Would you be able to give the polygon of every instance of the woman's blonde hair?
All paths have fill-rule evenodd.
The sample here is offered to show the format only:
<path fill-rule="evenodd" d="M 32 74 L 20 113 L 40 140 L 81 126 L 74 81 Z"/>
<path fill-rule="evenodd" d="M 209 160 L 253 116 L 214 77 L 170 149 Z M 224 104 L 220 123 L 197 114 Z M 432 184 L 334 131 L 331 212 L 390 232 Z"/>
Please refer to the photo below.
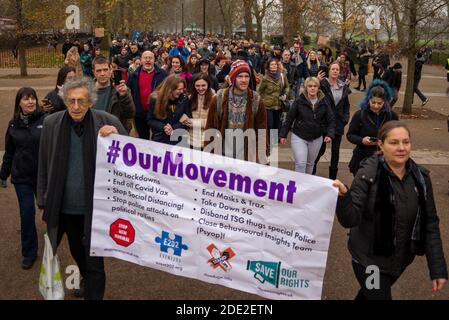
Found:
<path fill-rule="evenodd" d="M 305 80 L 304 85 L 304 87 L 307 88 L 308 84 L 312 82 L 313 82 L 318 85 L 319 88 L 320 86 L 320 82 L 318 78 L 314 77 L 309 77 Z"/>
<path fill-rule="evenodd" d="M 74 46 L 67 52 L 66 60 L 65 61 L 66 65 L 75 69 L 75 73 L 77 77 L 81 77 L 82 75 L 82 70 L 79 52 L 78 51 L 78 47 Z M 74 56 L 76 57 L 75 61 L 73 61 L 72 56 Z"/>

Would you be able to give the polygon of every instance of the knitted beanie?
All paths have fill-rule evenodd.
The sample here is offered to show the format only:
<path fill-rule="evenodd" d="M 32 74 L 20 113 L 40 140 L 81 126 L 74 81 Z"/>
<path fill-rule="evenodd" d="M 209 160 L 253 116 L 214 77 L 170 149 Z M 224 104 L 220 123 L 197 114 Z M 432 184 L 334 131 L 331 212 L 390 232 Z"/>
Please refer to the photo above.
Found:
<path fill-rule="evenodd" d="M 236 60 L 236 61 L 232 63 L 231 68 L 229 75 L 232 85 L 235 85 L 235 81 L 237 77 L 240 73 L 249 73 L 247 74 L 251 75 L 251 70 L 249 66 L 245 61 L 241 60 Z"/>

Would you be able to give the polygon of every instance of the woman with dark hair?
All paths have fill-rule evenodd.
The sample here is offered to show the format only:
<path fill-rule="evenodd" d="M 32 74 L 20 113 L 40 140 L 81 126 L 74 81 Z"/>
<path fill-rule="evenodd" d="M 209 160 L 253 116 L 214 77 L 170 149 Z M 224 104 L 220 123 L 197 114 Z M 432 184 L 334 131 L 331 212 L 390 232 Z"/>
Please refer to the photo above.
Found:
<path fill-rule="evenodd" d="M 350 63 L 346 54 L 347 53 L 340 53 L 338 60 L 338 61 L 340 65 L 340 74 L 339 79 L 349 85 L 351 81 L 351 70 Z"/>
<path fill-rule="evenodd" d="M 186 83 L 187 84 L 186 89 L 188 88 L 189 83 L 191 79 L 191 74 L 187 69 L 185 64 L 183 60 L 180 56 L 174 56 L 169 58 L 169 60 L 167 70 L 168 73 L 171 74 L 179 75 Z"/>
<path fill-rule="evenodd" d="M 181 139 L 171 140 L 171 136 L 176 129 L 188 129 L 181 121 L 184 115 L 192 119 L 192 114 L 189 105 L 188 97 L 184 93 L 186 89 L 186 81 L 178 75 L 172 74 L 165 79 L 158 88 L 156 92 L 151 95 L 149 103 L 150 105 L 147 117 L 147 124 L 152 130 L 152 141 L 175 145 L 179 143 Z"/>
<path fill-rule="evenodd" d="M 75 69 L 68 66 L 64 66 L 59 70 L 55 89 L 49 92 L 42 101 L 42 108 L 44 112 L 48 113 L 52 113 L 65 110 L 66 106 L 64 103 L 63 99 L 60 94 L 65 83 L 70 81 L 75 78 Z"/>
<path fill-rule="evenodd" d="M 436 210 L 429 170 L 415 163 L 410 157 L 412 147 L 410 131 L 405 124 L 398 121 L 390 121 L 380 129 L 377 136 L 380 153 L 372 156 L 363 162 L 349 190 L 342 182 L 336 180 L 333 185 L 340 190 L 336 211 L 338 220 L 343 227 L 350 228 L 348 247 L 352 257 L 352 264 L 355 275 L 361 287 L 355 300 L 392 300 L 391 288 L 416 257 L 426 255 L 433 292 L 441 290 L 447 281 L 448 275 L 440 233 L 439 220 Z M 377 288 L 367 287 L 373 274 L 373 265 L 377 270 Z"/>
<path fill-rule="evenodd" d="M 356 145 L 349 166 L 350 171 L 355 176 L 363 159 L 372 156 L 377 150 L 377 136 L 380 128 L 387 122 L 393 120 L 398 120 L 398 115 L 390 109 L 390 102 L 392 95 L 392 91 L 386 82 L 379 80 L 374 80 L 369 87 L 366 95 L 359 105 L 361 110 L 357 111 L 351 120 L 347 134 L 348 141 Z"/>
<path fill-rule="evenodd" d="M 192 54 L 188 57 L 187 61 L 187 65 L 186 67 L 188 72 L 192 75 L 194 75 L 200 71 L 199 64 L 199 59 L 197 54 Z"/>
<path fill-rule="evenodd" d="M 330 66 L 330 64 L 334 61 L 333 56 L 333 54 L 331 48 L 327 47 L 325 47 L 324 52 L 325 63 L 329 66 Z"/>
<path fill-rule="evenodd" d="M 195 74 L 192 79 L 192 86 L 190 98 L 190 106 L 192 117 L 185 119 L 181 122 L 189 128 L 189 145 L 194 148 L 201 149 L 204 147 L 204 132 L 206 125 L 209 110 L 209 106 L 215 94 L 211 87 L 210 77 L 203 73 Z"/>
<path fill-rule="evenodd" d="M 6 180 L 11 175 L 11 183 L 14 184 L 19 204 L 21 221 L 22 265 L 22 269 L 31 269 L 37 256 L 38 246 L 38 241 L 35 222 L 35 200 L 37 183 L 38 161 L 39 146 L 43 122 L 45 116 L 38 104 L 38 99 L 35 90 L 29 87 L 23 87 L 17 93 L 15 101 L 14 114 L 12 119 L 9 123 L 5 140 L 5 151 L 0 173 L 0 186 L 6 188 Z"/>
<path fill-rule="evenodd" d="M 336 125 L 335 130 L 335 136 L 331 144 L 331 160 L 329 168 L 329 179 L 333 180 L 337 178 L 341 143 L 345 128 L 349 121 L 350 115 L 350 106 L 349 95 L 352 93 L 347 84 L 343 82 L 339 79 L 340 71 L 340 66 L 338 62 L 332 62 L 329 67 L 328 77 L 325 78 L 325 72 L 320 72 L 318 78 L 320 79 L 321 89 L 326 97 L 334 113 L 335 121 Z M 327 144 L 323 143 L 320 151 L 315 162 L 313 174 L 317 173 L 316 172 L 317 165 L 320 159 L 325 153 Z M 323 132 L 323 136 L 327 133 Z"/>

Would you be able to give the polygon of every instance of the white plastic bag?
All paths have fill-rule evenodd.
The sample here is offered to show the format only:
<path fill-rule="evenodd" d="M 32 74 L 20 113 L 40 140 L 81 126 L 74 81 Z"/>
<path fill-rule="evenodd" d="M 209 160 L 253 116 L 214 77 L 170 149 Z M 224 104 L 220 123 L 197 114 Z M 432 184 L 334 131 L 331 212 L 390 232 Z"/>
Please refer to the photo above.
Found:
<path fill-rule="evenodd" d="M 63 285 L 62 276 L 60 270 L 59 260 L 57 255 L 53 255 L 52 247 L 49 238 L 46 233 L 44 236 L 45 245 L 42 263 L 40 271 L 39 282 L 39 290 L 45 300 L 64 300 L 64 289 Z"/>

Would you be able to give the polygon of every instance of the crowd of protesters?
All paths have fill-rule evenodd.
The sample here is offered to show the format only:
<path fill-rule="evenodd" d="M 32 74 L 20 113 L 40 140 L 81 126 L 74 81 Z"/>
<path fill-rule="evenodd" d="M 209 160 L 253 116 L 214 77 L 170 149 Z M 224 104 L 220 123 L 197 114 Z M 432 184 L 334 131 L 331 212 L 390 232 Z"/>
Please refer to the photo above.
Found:
<path fill-rule="evenodd" d="M 55 251 L 64 233 L 68 234 L 70 250 L 80 269 L 84 285 L 75 293 L 88 299 L 103 299 L 106 281 L 103 260 L 89 256 L 89 243 L 82 236 L 90 233 L 92 213 L 93 178 L 97 134 L 107 135 L 113 133 L 130 134 L 133 129 L 138 138 L 174 145 L 181 141 L 181 137 L 172 138 L 177 128 L 188 131 L 187 147 L 203 150 L 211 141 L 205 141 L 204 130 L 215 129 L 223 136 L 223 155 L 264 164 L 270 164 L 270 154 L 281 144 L 288 144 L 289 132 L 296 172 L 316 174 L 316 165 L 330 143 L 332 156 L 328 175 L 340 192 L 337 214 L 342 225 L 353 229 L 350 239 L 355 273 L 362 286 L 358 299 L 391 299 L 391 286 L 412 261 L 415 255 L 427 254 L 434 290 L 443 288 L 447 273 L 428 171 L 410 160 L 410 132 L 392 109 L 401 86 L 402 67 L 398 62 L 391 67 L 389 53 L 381 46 L 371 46 L 362 42 L 341 47 L 334 53 L 328 46 L 322 45 L 306 50 L 300 38 L 291 46 L 270 46 L 252 41 L 204 37 L 157 36 L 150 38 L 140 37 L 134 40 L 114 39 L 108 55 L 103 56 L 95 40 L 84 44 L 66 42 L 63 47 L 65 64 L 58 73 L 55 89 L 49 92 L 41 104 L 33 88 L 21 88 L 17 94 L 13 117 L 6 132 L 6 148 L 0 175 L 0 184 L 6 188 L 6 180 L 10 175 L 16 190 L 21 213 L 23 270 L 31 268 L 37 256 L 37 241 L 34 202 L 35 196 L 47 226 L 52 246 Z M 341 142 L 348 124 L 347 139 L 356 146 L 348 168 L 355 178 L 350 189 L 337 180 Z M 384 266 L 385 278 L 380 291 L 368 292 L 364 288 L 363 268 L 372 263 Z M 258 148 L 265 145 L 265 150 L 252 154 L 247 142 L 239 146 L 225 136 L 237 131 L 255 130 Z M 357 111 L 350 120 L 351 81 L 358 75 L 358 86 L 352 89 L 366 92 Z M 414 89 L 425 105 L 429 100 L 417 89 L 426 55 L 418 52 Z M 397 215 L 406 222 L 391 236 L 391 217 Z M 387 214 L 390 220 L 379 226 L 369 217 Z M 381 228 L 385 238 L 370 231 L 372 226 Z M 373 81 L 367 86 L 366 77 L 373 68 Z M 399 207 L 388 201 L 395 196 L 400 201 Z M 374 240 L 377 246 L 374 254 L 368 247 Z M 363 206 L 367 198 L 369 207 Z"/>

